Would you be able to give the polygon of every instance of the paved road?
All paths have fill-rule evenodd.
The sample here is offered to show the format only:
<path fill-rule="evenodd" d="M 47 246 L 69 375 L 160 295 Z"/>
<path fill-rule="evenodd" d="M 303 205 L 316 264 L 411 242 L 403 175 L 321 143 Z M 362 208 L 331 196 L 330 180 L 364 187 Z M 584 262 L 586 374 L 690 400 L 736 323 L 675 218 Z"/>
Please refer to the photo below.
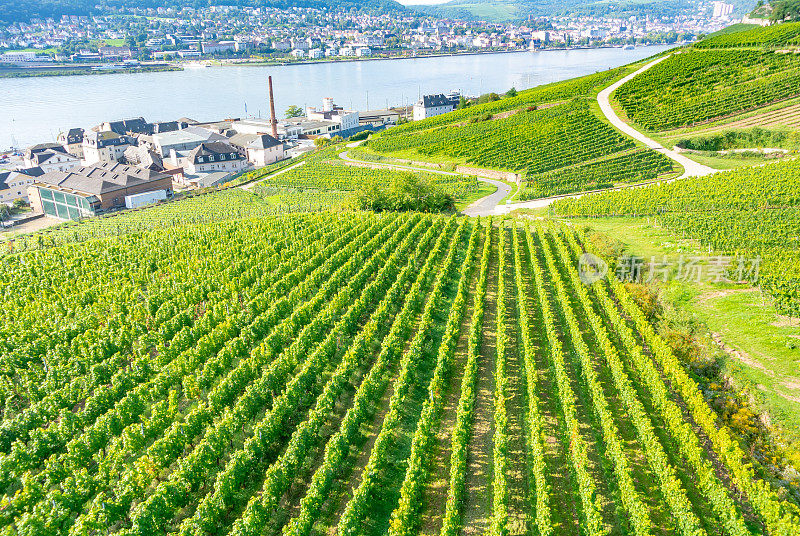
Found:
<path fill-rule="evenodd" d="M 668 149 L 636 130 L 617 116 L 610 103 L 609 98 L 612 93 L 623 84 L 669 57 L 665 56 L 648 64 L 604 89 L 598 95 L 597 100 L 604 115 L 619 130 L 679 163 L 684 167 L 684 173 L 680 178 L 706 175 L 719 171 L 696 162 L 675 151 Z"/>
<path fill-rule="evenodd" d="M 512 187 L 503 182 L 481 177 L 478 177 L 478 180 L 497 186 L 497 190 L 493 193 L 476 201 L 462 211 L 462 214 L 473 217 L 483 216 L 505 213 L 497 211 L 504 209 L 505 205 L 499 205 L 497 204 L 510 194 Z"/>

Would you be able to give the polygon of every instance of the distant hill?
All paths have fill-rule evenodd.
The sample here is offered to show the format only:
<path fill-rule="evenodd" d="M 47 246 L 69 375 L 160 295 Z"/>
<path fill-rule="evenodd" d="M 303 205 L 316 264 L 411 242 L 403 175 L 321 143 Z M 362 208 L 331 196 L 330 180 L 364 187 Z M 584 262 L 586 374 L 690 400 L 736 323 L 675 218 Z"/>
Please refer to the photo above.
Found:
<path fill-rule="evenodd" d="M 500 22 L 524 20 L 531 16 L 551 16 L 571 13 L 600 16 L 614 15 L 619 17 L 640 16 L 672 16 L 692 7 L 689 0 L 453 0 L 445 4 L 426 6 L 414 6 L 418 11 L 445 18 L 456 18 Z M 737 12 L 745 13 L 753 4 L 747 0 L 733 0 Z"/>
<path fill-rule="evenodd" d="M 22 2 L 18 0 L 0 0 L 0 21 L 27 21 L 33 18 L 58 18 L 64 15 L 86 15 L 102 12 L 104 7 L 148 8 L 171 7 L 179 8 L 186 7 L 200 8 L 215 5 L 235 5 L 240 6 L 289 8 L 290 7 L 308 7 L 329 8 L 339 10 L 358 10 L 381 13 L 407 10 L 403 5 L 393 0 L 188 0 L 184 1 L 170 0 L 105 0 L 88 2 L 84 0 L 26 0 Z"/>

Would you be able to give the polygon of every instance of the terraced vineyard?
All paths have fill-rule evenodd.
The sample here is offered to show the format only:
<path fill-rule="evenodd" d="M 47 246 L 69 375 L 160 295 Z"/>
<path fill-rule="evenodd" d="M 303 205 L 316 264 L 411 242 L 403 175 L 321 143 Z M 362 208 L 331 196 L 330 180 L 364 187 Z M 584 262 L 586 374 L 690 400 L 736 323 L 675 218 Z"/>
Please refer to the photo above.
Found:
<path fill-rule="evenodd" d="M 520 198 L 529 199 L 590 189 L 607 187 L 619 182 L 633 182 L 653 179 L 673 172 L 672 162 L 650 149 L 634 150 L 633 142 L 596 117 L 585 100 L 573 101 L 539 110 L 521 111 L 507 118 L 455 126 L 447 126 L 414 133 L 385 135 L 369 143 L 369 148 L 382 153 L 413 150 L 423 156 L 442 156 L 481 167 L 522 173 L 527 178 L 527 185 Z"/>
<path fill-rule="evenodd" d="M 424 155 L 444 155 L 462 160 L 478 166 L 515 171 L 525 171 L 530 174 L 543 172 L 632 148 L 634 143 L 596 118 L 590 110 L 586 101 L 578 100 L 541 110 L 518 113 L 506 119 L 488 121 L 457 127 L 450 127 L 401 136 L 380 137 L 368 145 L 376 151 L 385 152 L 413 149 Z"/>
<path fill-rule="evenodd" d="M 518 92 L 517 96 L 504 98 L 500 100 L 473 106 L 452 112 L 405 124 L 386 131 L 385 136 L 399 135 L 436 128 L 446 125 L 456 125 L 487 114 L 492 115 L 543 104 L 559 102 L 577 97 L 588 97 L 599 87 L 604 87 L 622 74 L 623 69 L 618 68 L 599 72 L 594 74 L 565 81 L 553 83 Z"/>
<path fill-rule="evenodd" d="M 796 317 L 800 312 L 800 183 L 800 162 L 789 161 L 756 168 L 743 169 L 646 188 L 601 193 L 574 200 L 558 200 L 552 207 L 553 213 L 564 216 L 655 216 L 658 224 L 699 240 L 713 248 L 728 253 L 762 257 L 762 263 L 758 274 L 759 284 L 774 299 L 779 312 Z"/>
<path fill-rule="evenodd" d="M 640 149 L 584 163 L 539 174 L 529 175 L 518 198 L 522 201 L 578 191 L 608 188 L 621 183 L 638 183 L 663 178 L 675 171 L 672 161 L 659 152 L 644 149 Z"/>
<path fill-rule="evenodd" d="M 621 86 L 614 95 L 629 118 L 646 129 L 660 131 L 699 123 L 716 118 L 735 114 L 781 100 L 800 95 L 800 60 L 795 54 L 756 50 L 701 50 L 691 49 L 673 55 Z"/>
<path fill-rule="evenodd" d="M 787 22 L 766 27 L 755 27 L 733 32 L 710 36 L 696 44 L 696 48 L 726 48 L 759 47 L 775 48 L 800 45 L 800 23 L 794 22 Z"/>
<path fill-rule="evenodd" d="M 408 176 L 407 172 L 348 165 L 343 162 L 316 161 L 315 159 L 279 175 L 268 177 L 258 184 L 283 188 L 317 189 L 337 192 L 348 192 L 366 187 L 371 184 L 384 184 L 389 182 L 395 177 Z M 430 173 L 414 173 L 423 179 L 441 187 L 446 191 L 456 197 L 461 197 L 469 194 L 479 187 L 476 178 L 457 175 L 445 175 Z"/>
<path fill-rule="evenodd" d="M 253 190 L 255 195 L 235 188 L 184 197 L 177 201 L 148 207 L 138 210 L 112 213 L 105 217 L 90 218 L 80 222 L 71 221 L 31 234 L 7 240 L 2 250 L 13 252 L 30 250 L 83 241 L 92 238 L 115 236 L 136 232 L 174 227 L 189 223 L 200 224 L 249 217 L 312 211 L 328 210 L 344 201 L 344 193 L 284 188 L 271 188 L 257 185 Z"/>
<path fill-rule="evenodd" d="M 567 227 L 542 227 L 417 214 L 372 214 L 355 212 L 246 217 L 211 223 L 159 226 L 2 257 L 2 338 L 0 344 L 0 534 L 245 535 L 475 534 L 796 535 L 800 529 L 797 507 L 781 498 L 705 403 L 703 396 L 624 288 L 614 281 L 583 285 L 575 268 L 584 242 Z"/>

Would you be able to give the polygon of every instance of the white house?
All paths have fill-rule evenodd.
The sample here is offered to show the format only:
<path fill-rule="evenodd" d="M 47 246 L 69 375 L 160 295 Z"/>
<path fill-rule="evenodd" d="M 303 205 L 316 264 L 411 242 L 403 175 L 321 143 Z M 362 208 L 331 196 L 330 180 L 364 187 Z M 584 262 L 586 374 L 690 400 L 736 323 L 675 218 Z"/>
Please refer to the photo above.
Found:
<path fill-rule="evenodd" d="M 286 158 L 284 144 L 268 134 L 236 134 L 230 138 L 230 144 L 245 152 L 248 162 L 258 167 L 265 166 Z"/>
<path fill-rule="evenodd" d="M 315 48 L 308 51 L 308 57 L 311 59 L 320 59 L 324 57 L 324 53 L 321 48 L 320 50 L 319 48 Z"/>
<path fill-rule="evenodd" d="M 26 169 L 33 168 L 41 168 L 45 173 L 51 171 L 66 171 L 80 165 L 80 159 L 67 151 L 63 146 L 53 143 L 47 143 L 34 146 L 27 149 L 24 155 L 24 166 Z"/>
<path fill-rule="evenodd" d="M 10 171 L 0 172 L 0 203 L 11 204 L 17 199 L 28 200 L 28 196 L 27 187 L 35 182 L 36 177 L 43 174 L 42 170 L 35 168 L 30 170 Z"/>
<path fill-rule="evenodd" d="M 360 47 L 355 50 L 355 52 L 357 57 L 370 57 L 372 54 L 371 49 L 368 47 Z"/>
<path fill-rule="evenodd" d="M 184 174 L 189 174 L 194 175 L 198 174 L 216 172 L 237 173 L 248 167 L 248 163 L 244 156 L 237 149 L 227 142 L 211 142 L 204 143 L 190 151 L 184 160 L 183 164 Z"/>
<path fill-rule="evenodd" d="M 430 95 L 426 95 L 413 106 L 413 116 L 416 121 L 450 112 L 456 109 L 460 99 L 460 95 L 456 93 L 452 93 L 447 95 L 442 94 Z"/>
<path fill-rule="evenodd" d="M 135 144 L 135 140 L 127 135 L 122 135 L 109 131 L 101 132 L 89 131 L 85 133 L 82 147 L 83 153 L 83 165 L 88 166 L 101 162 L 117 162 L 121 160 L 126 149 Z"/>
<path fill-rule="evenodd" d="M 298 59 L 304 58 L 306 56 L 306 52 L 304 50 L 298 49 L 294 49 L 291 53 L 292 56 Z"/>

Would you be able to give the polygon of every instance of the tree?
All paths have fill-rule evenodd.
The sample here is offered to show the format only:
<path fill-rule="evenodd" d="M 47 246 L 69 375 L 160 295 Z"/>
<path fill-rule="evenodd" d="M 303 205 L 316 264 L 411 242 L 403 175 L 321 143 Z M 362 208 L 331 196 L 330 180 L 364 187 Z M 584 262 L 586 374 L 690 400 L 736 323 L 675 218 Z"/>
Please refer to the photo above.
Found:
<path fill-rule="evenodd" d="M 506 97 L 513 97 L 517 96 L 518 93 L 515 87 L 513 87 L 506 92 Z"/>
<path fill-rule="evenodd" d="M 462 109 L 466 108 L 470 106 L 470 102 L 462 95 L 459 99 L 459 104 L 457 105 L 457 109 Z"/>
<path fill-rule="evenodd" d="M 291 105 L 287 109 L 285 113 L 286 118 L 293 118 L 305 116 L 303 110 L 299 107 L 295 105 Z"/>

